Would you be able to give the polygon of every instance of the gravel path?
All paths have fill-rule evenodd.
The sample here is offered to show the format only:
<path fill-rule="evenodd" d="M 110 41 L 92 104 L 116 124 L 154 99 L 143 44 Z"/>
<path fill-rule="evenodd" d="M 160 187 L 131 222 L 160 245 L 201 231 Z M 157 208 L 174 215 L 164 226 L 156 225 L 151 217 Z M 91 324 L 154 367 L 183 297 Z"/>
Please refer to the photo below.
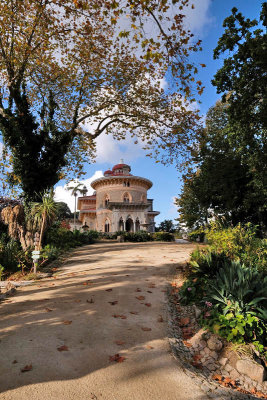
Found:
<path fill-rule="evenodd" d="M 165 243 L 98 243 L 77 249 L 54 277 L 45 279 L 30 286 L 20 288 L 14 296 L 0 304 L 0 327 L 1 331 L 0 354 L 0 400 L 47 400 L 90 400 L 203 400 L 211 397 L 207 394 L 208 388 L 184 370 L 171 354 L 167 336 L 166 282 L 170 267 L 186 260 L 194 245 L 188 244 Z M 26 366 L 30 366 L 30 371 L 20 372 Z"/>

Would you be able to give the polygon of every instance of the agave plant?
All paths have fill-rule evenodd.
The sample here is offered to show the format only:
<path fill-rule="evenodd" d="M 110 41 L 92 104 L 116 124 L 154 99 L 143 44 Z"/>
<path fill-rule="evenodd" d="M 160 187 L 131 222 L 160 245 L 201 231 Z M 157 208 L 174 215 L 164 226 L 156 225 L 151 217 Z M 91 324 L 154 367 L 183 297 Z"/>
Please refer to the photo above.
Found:
<path fill-rule="evenodd" d="M 264 320 L 266 319 L 267 315 L 266 308 L 267 304 L 266 300 L 267 286 L 267 276 L 265 278 L 254 269 L 245 267 L 244 265 L 239 262 L 232 261 L 228 266 L 219 270 L 215 277 L 214 281 L 210 283 L 207 292 L 207 297 L 209 297 L 217 309 L 225 315 L 229 312 L 233 312 L 234 314 L 243 313 L 254 315 Z"/>
<path fill-rule="evenodd" d="M 196 278 L 214 278 L 215 276 L 221 268 L 226 269 L 231 262 L 231 260 L 223 253 L 218 253 L 209 249 L 208 250 L 202 251 L 197 250 L 192 253 L 190 262 L 192 273 Z"/>

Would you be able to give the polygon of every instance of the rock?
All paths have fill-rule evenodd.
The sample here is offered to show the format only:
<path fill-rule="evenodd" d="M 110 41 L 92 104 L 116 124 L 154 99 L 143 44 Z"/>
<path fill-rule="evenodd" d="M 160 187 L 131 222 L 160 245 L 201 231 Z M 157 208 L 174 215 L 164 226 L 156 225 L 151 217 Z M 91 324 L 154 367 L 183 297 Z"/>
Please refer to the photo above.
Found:
<path fill-rule="evenodd" d="M 210 363 L 205 363 L 205 367 L 208 368 L 209 371 L 215 371 L 216 370 L 216 366 L 212 363 L 208 362 Z"/>
<path fill-rule="evenodd" d="M 193 306 L 194 310 L 196 319 L 198 319 L 200 316 L 202 312 L 201 309 L 200 309 L 195 305 Z"/>
<path fill-rule="evenodd" d="M 210 353 L 210 351 L 208 347 L 205 347 L 204 350 L 205 353 L 208 354 Z"/>
<path fill-rule="evenodd" d="M 224 367 L 224 368 L 227 372 L 231 372 L 229 371 L 233 370 L 233 367 L 228 364 L 227 363 Z"/>
<path fill-rule="evenodd" d="M 246 375 L 253 380 L 257 381 L 255 382 L 263 383 L 263 382 L 265 378 L 265 370 L 263 366 L 251 360 L 247 359 L 242 359 L 244 360 L 238 360 L 236 364 L 236 368 L 237 370 L 240 374 L 244 374 Z"/>
<path fill-rule="evenodd" d="M 204 340 L 208 340 L 211 336 L 211 334 L 212 333 L 208 332 L 205 331 L 202 335 L 202 339 Z"/>
<path fill-rule="evenodd" d="M 181 318 L 180 321 L 179 325 L 182 326 L 186 326 L 190 323 L 190 319 L 187 317 L 183 317 L 185 318 Z"/>
<path fill-rule="evenodd" d="M 219 363 L 223 366 L 225 366 L 228 360 L 226 357 L 222 357 L 219 359 Z"/>
<path fill-rule="evenodd" d="M 207 341 L 207 344 L 210 350 L 214 350 L 219 351 L 222 349 L 223 345 L 221 341 L 215 336 L 211 336 Z"/>
<path fill-rule="evenodd" d="M 213 351 L 210 353 L 210 356 L 215 360 L 219 359 L 218 358 L 218 356 L 217 352 Z"/>
<path fill-rule="evenodd" d="M 230 377 L 234 380 L 239 379 L 240 375 L 235 369 L 232 369 L 230 372 Z"/>
<path fill-rule="evenodd" d="M 199 349 L 201 350 L 205 348 L 207 344 L 205 340 L 200 340 L 199 344 L 198 345 Z"/>

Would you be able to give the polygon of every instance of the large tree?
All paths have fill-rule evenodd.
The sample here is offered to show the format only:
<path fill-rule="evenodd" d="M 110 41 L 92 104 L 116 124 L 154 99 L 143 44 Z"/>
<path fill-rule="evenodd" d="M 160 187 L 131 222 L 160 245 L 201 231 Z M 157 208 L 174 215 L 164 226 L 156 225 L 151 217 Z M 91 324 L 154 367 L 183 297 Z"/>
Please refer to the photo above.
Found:
<path fill-rule="evenodd" d="M 112 134 L 117 140 L 124 139 L 127 133 L 144 142 L 144 147 L 161 159 L 163 150 L 167 150 L 167 159 L 172 160 L 179 151 L 180 159 L 187 155 L 198 120 L 197 113 L 189 110 L 188 105 L 197 92 L 202 93 L 201 81 L 193 82 L 197 68 L 187 62 L 187 58 L 190 52 L 198 49 L 200 43 L 194 43 L 191 32 L 185 29 L 183 10 L 190 5 L 188 0 L 125 0 L 119 2 L 112 0 L 7 0 L 0 5 L 0 63 L 1 85 L 0 108 L 0 126 L 5 146 L 11 152 L 12 172 L 8 171 L 10 182 L 18 181 L 27 199 L 35 200 L 40 193 L 54 185 L 62 176 L 72 170 L 76 176 L 81 172 L 83 162 L 94 155 L 96 138 L 102 133 Z M 167 73 L 176 90 L 165 92 L 160 84 Z"/>
<path fill-rule="evenodd" d="M 232 145 L 232 137 L 239 133 L 235 131 L 236 126 L 233 127 L 229 121 L 228 112 L 228 104 L 218 101 L 215 106 L 209 109 L 206 118 L 206 126 L 199 138 L 193 155 L 196 166 L 196 170 L 191 172 L 184 177 L 184 184 L 181 195 L 176 201 L 179 208 L 180 216 L 180 222 L 186 223 L 191 228 L 206 224 L 209 217 L 216 215 L 223 216 L 230 222 L 234 224 L 241 222 L 251 222 L 259 224 L 263 227 L 266 226 L 266 211 L 264 190 L 261 185 L 255 186 L 254 184 L 257 180 L 257 171 L 250 170 L 250 166 L 242 156 Z"/>
<path fill-rule="evenodd" d="M 244 17 L 236 8 L 232 8 L 232 14 L 224 22 L 225 32 L 219 40 L 218 45 L 214 51 L 214 58 L 219 58 L 224 52 L 228 55 L 224 60 L 223 65 L 217 72 L 212 82 L 217 88 L 217 92 L 223 94 L 223 101 L 228 103 L 227 113 L 233 134 L 229 138 L 230 145 L 240 157 L 242 164 L 247 166 L 251 175 L 250 186 L 251 195 L 257 203 L 257 197 L 259 193 L 266 199 L 267 195 L 267 71 L 267 36 L 266 32 L 267 20 L 267 2 L 263 2 L 259 20 L 251 20 Z"/>

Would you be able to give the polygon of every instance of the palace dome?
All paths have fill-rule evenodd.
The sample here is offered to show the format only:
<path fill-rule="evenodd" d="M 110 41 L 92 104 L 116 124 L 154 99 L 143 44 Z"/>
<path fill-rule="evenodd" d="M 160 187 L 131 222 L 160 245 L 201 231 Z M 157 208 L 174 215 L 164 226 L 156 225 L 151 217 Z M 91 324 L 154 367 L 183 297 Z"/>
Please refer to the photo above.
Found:
<path fill-rule="evenodd" d="M 104 176 L 112 175 L 112 171 L 110 170 L 108 170 L 104 172 Z"/>

